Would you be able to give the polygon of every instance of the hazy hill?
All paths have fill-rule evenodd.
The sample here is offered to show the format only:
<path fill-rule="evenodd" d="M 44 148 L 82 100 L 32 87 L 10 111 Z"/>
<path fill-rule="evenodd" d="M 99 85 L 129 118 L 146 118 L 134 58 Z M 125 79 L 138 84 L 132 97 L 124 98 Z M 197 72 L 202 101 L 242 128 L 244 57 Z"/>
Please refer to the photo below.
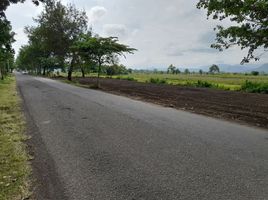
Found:
<path fill-rule="evenodd" d="M 264 64 L 259 67 L 254 69 L 254 71 L 256 71 L 268 73 L 268 63 Z"/>

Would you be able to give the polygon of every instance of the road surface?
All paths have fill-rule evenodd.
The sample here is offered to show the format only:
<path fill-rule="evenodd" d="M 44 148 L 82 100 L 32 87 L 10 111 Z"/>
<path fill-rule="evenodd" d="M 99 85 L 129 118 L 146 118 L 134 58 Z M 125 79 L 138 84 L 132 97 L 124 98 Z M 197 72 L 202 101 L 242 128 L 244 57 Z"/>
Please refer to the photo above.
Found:
<path fill-rule="evenodd" d="M 22 96 L 28 124 L 28 131 L 32 138 L 29 143 L 31 151 L 34 157 L 33 164 L 37 199 L 114 200 L 167 200 L 171 199 L 226 200 L 263 200 L 268 199 L 268 131 L 244 126 L 172 109 L 133 100 L 127 98 L 92 90 L 76 87 L 49 79 L 37 78 L 25 75 L 17 75 L 18 88 Z"/>

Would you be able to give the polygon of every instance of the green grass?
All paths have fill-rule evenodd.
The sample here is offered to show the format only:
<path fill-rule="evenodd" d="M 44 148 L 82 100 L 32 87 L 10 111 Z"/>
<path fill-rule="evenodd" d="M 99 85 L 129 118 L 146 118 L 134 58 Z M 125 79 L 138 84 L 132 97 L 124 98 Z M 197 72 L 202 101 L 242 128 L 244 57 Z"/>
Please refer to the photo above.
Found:
<path fill-rule="evenodd" d="M 15 77 L 7 77 L 4 81 L 0 80 L 0 200 L 11 200 L 24 199 L 30 196 L 29 189 L 29 182 L 30 168 L 28 162 L 28 156 L 26 152 L 25 144 L 23 143 L 27 138 L 23 133 L 25 129 L 24 119 L 21 112 L 19 104 L 19 99 L 16 90 Z"/>
<path fill-rule="evenodd" d="M 258 92 L 264 89 L 253 89 L 255 90 L 245 89 L 244 85 L 248 82 L 259 85 L 258 88 L 263 87 L 268 84 L 268 75 L 263 75 L 255 76 L 253 75 L 239 74 L 224 73 L 216 74 L 167 74 L 145 73 L 132 73 L 134 74 L 122 75 L 117 75 L 112 77 L 112 78 L 124 80 L 134 81 L 146 83 L 163 84 L 186 86 L 199 87 L 212 88 L 224 90 L 239 91 L 254 92 Z M 85 76 L 87 77 L 96 77 L 97 74 L 92 73 Z M 80 77 L 82 75 L 78 72 L 76 72 L 72 75 Z M 102 74 L 101 78 L 106 78 L 108 77 Z M 265 92 L 262 91 L 262 93 L 267 93 Z"/>
<path fill-rule="evenodd" d="M 188 86 L 201 87 L 214 88 L 226 90 L 241 90 L 246 81 L 249 81 L 253 83 L 260 84 L 268 84 L 268 76 L 255 76 L 240 74 L 202 74 L 204 75 L 196 74 L 179 74 L 175 75 L 171 74 L 163 74 L 143 73 L 132 74 L 113 77 L 116 78 L 120 77 L 122 79 L 126 77 L 132 78 L 139 82 L 155 82 L 165 84 L 175 85 Z"/>
<path fill-rule="evenodd" d="M 255 93 L 261 93 L 268 94 L 268 83 L 256 83 L 248 81 L 247 81 L 242 85 L 241 90 L 248 92 Z"/>

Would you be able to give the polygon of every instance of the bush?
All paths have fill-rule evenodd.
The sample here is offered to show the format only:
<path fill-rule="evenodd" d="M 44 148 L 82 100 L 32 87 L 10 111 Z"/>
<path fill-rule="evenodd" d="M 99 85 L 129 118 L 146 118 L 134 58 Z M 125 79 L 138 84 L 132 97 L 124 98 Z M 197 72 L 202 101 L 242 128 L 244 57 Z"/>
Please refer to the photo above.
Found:
<path fill-rule="evenodd" d="M 200 87 L 211 88 L 215 86 L 213 84 L 206 81 L 204 81 L 198 80 L 196 84 L 197 87 Z"/>
<path fill-rule="evenodd" d="M 251 75 L 256 76 L 260 75 L 259 74 L 259 72 L 257 71 L 253 71 L 252 70 Z"/>
<path fill-rule="evenodd" d="M 150 78 L 149 82 L 155 84 L 165 84 L 168 82 L 166 80 L 157 78 Z"/>
<path fill-rule="evenodd" d="M 250 81 L 246 81 L 241 87 L 241 90 L 244 91 L 254 93 L 261 93 L 268 94 L 268 83 L 255 83 Z"/>
<path fill-rule="evenodd" d="M 123 77 L 117 76 L 119 77 L 116 77 L 116 79 L 121 80 L 136 81 L 137 81 L 135 78 L 131 77 Z"/>
<path fill-rule="evenodd" d="M 121 78 L 122 80 L 135 81 L 137 81 L 132 77 L 125 77 Z"/>
<path fill-rule="evenodd" d="M 187 84 L 185 85 L 190 86 L 198 87 L 209 88 L 217 88 L 217 85 L 215 85 L 206 81 L 197 80 L 199 81 L 195 82 L 187 82 Z"/>

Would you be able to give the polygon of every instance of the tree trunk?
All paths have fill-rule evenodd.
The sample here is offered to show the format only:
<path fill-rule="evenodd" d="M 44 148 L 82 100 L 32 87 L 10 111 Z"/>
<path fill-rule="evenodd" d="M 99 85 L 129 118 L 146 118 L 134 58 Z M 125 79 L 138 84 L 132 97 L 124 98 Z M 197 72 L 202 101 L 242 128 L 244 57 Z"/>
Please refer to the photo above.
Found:
<path fill-rule="evenodd" d="M 0 74 L 1 80 L 4 80 L 4 77 L 1 66 L 0 69 Z"/>
<path fill-rule="evenodd" d="M 100 82 L 99 81 L 101 69 L 101 62 L 99 62 L 98 66 L 98 70 L 97 83 L 97 88 L 100 88 Z"/>
<path fill-rule="evenodd" d="M 82 78 L 85 78 L 85 69 L 84 71 L 83 67 L 81 67 Z"/>
<path fill-rule="evenodd" d="M 43 74 L 41 75 L 45 76 L 46 74 L 46 67 L 43 67 Z"/>
<path fill-rule="evenodd" d="M 75 56 L 73 56 L 70 67 L 68 71 L 68 80 L 71 81 L 72 81 L 72 74 L 75 62 Z"/>

